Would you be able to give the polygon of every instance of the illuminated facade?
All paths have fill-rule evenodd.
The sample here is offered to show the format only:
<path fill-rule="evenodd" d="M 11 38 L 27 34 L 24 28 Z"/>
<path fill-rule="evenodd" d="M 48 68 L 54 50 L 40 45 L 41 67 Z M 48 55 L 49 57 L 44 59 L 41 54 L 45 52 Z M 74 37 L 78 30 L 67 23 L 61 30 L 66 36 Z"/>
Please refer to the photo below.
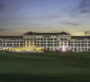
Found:
<path fill-rule="evenodd" d="M 18 51 L 22 52 L 20 51 L 25 52 L 23 51 L 28 52 L 43 52 L 44 50 L 57 51 L 65 52 L 69 51 L 76 52 L 90 52 L 90 36 L 72 36 L 69 34 L 65 32 L 55 33 L 41 33 L 29 32 L 27 33 L 26 33 L 22 36 L 0 36 L 0 50 L 11 51 L 15 51 L 20 52 Z"/>

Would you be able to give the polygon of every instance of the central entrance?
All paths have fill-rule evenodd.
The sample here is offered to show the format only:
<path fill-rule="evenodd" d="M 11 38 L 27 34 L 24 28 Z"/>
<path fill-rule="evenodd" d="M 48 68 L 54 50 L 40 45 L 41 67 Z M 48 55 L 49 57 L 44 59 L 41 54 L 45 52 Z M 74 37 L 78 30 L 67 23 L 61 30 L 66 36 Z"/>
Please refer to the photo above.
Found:
<path fill-rule="evenodd" d="M 70 46 L 66 46 L 65 45 L 61 46 L 59 46 L 58 45 L 57 50 L 61 52 L 66 52 L 71 51 L 71 47 Z"/>

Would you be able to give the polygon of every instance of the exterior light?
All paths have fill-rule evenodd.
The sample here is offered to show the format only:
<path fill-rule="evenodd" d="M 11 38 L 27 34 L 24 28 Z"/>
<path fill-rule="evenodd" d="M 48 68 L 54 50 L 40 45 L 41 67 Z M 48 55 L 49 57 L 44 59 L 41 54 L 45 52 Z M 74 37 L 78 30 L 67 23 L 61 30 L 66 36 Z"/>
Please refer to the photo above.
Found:
<path fill-rule="evenodd" d="M 71 50 L 71 47 L 69 46 L 62 45 L 64 46 L 57 47 L 57 50 L 63 52 L 67 52 Z"/>

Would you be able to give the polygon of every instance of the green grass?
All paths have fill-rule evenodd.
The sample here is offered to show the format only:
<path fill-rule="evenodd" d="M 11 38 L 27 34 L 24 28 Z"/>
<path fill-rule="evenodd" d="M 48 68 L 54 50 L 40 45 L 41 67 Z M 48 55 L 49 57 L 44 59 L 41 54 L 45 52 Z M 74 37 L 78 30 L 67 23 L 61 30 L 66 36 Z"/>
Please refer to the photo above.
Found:
<path fill-rule="evenodd" d="M 90 82 L 90 53 L 0 53 L 0 82 Z"/>

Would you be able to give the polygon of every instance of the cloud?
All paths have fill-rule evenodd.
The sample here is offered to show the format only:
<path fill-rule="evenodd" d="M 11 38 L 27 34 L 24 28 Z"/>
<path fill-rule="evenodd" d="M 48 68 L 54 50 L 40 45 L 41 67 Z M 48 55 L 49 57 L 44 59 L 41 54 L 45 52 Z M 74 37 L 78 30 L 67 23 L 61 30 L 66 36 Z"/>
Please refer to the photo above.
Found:
<path fill-rule="evenodd" d="M 0 11 L 4 9 L 4 5 L 0 3 Z"/>
<path fill-rule="evenodd" d="M 84 26 L 79 24 L 78 23 L 72 22 L 65 21 L 67 22 L 63 22 L 64 25 L 68 25 L 75 26 Z"/>
<path fill-rule="evenodd" d="M 0 31 L 4 31 L 6 29 L 0 28 Z"/>
<path fill-rule="evenodd" d="M 59 13 L 59 15 L 57 14 L 58 15 L 54 14 L 53 15 L 49 15 L 39 16 L 31 16 L 30 19 L 56 19 L 62 17 Z"/>
<path fill-rule="evenodd" d="M 11 28 L 0 28 L 0 32 L 11 31 L 13 29 Z"/>
<path fill-rule="evenodd" d="M 90 13 L 90 0 L 81 0 L 81 1 L 78 8 L 79 8 L 79 9 L 81 13 Z"/>
<path fill-rule="evenodd" d="M 76 19 L 78 17 L 79 20 L 79 17 L 80 17 L 80 19 L 86 20 L 85 19 L 83 19 L 85 16 L 87 16 L 86 18 L 90 15 L 90 0 L 78 0 L 78 2 L 77 4 L 76 7 L 72 8 L 72 10 L 70 11 L 70 17 L 72 17 Z M 76 18 L 75 18 L 76 17 Z"/>
<path fill-rule="evenodd" d="M 90 31 L 85 31 L 85 34 L 90 34 Z"/>

